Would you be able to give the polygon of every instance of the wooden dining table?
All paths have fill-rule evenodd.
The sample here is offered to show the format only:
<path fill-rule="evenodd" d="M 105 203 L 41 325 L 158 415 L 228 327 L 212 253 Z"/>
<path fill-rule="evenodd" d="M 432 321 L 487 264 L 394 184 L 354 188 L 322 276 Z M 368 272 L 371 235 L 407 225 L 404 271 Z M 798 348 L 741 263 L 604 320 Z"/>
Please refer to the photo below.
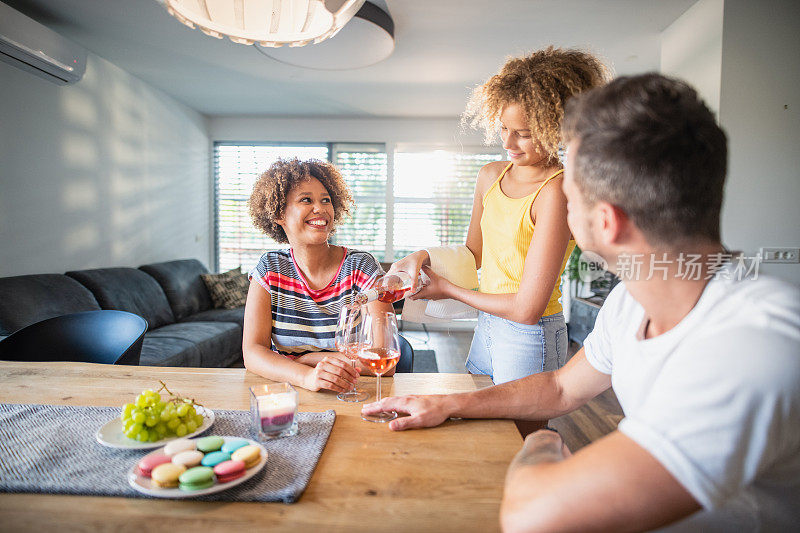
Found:
<path fill-rule="evenodd" d="M 300 390 L 300 411 L 316 412 L 334 409 L 337 416 L 327 445 L 304 493 L 296 503 L 217 502 L 38 494 L 0 494 L 0 531 L 148 531 L 152 530 L 249 531 L 255 528 L 273 531 L 498 531 L 499 509 L 507 466 L 523 442 L 513 422 L 506 420 L 451 420 L 436 428 L 398 432 L 389 431 L 387 425 L 363 421 L 359 415 L 362 404 L 337 401 L 335 393 Z M 162 379 L 173 392 L 194 398 L 211 409 L 249 410 L 249 387 L 269 381 L 243 369 L 139 367 L 76 363 L 0 362 L 0 403 L 90 406 L 123 406 L 145 388 L 157 389 Z M 470 392 L 491 385 L 489 377 L 465 374 L 416 374 L 381 378 L 384 395 Z M 375 378 L 362 377 L 358 384 L 375 398 Z"/>

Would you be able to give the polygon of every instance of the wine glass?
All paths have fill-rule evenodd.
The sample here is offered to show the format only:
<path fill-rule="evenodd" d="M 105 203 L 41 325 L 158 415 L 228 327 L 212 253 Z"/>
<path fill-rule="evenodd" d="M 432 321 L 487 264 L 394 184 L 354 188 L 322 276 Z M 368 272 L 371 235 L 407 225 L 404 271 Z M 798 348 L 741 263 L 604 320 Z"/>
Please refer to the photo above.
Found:
<path fill-rule="evenodd" d="M 362 320 L 361 307 L 357 306 L 344 305 L 340 310 L 335 335 L 335 345 L 338 351 L 345 354 L 351 361 L 351 363 L 355 368 L 360 344 L 361 324 Z M 370 396 L 366 392 L 357 390 L 355 383 L 350 391 L 340 393 L 336 396 L 340 401 L 351 402 L 358 402 L 363 401 Z"/>
<path fill-rule="evenodd" d="M 381 376 L 396 366 L 400 358 L 399 337 L 395 312 L 367 311 L 362 321 L 360 348 L 358 352 L 358 358 L 362 365 L 371 370 L 376 376 L 376 389 L 377 401 L 381 401 Z M 396 412 L 390 411 L 369 415 L 362 415 L 362 419 L 373 422 L 387 422 L 398 417 Z"/>

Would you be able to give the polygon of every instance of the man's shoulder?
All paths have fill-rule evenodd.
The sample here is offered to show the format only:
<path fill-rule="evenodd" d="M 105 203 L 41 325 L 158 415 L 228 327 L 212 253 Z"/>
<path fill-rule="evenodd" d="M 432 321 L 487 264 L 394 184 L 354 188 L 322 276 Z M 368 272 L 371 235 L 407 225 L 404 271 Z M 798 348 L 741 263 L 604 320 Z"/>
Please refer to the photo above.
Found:
<path fill-rule="evenodd" d="M 800 382 L 800 288 L 785 281 L 765 277 L 754 280 L 744 280 L 724 283 L 714 305 L 704 311 L 704 315 L 677 350 L 690 357 L 696 370 L 704 370 L 708 373 L 720 372 L 717 376 L 727 375 L 757 389 L 766 390 L 784 385 L 794 390 Z"/>
<path fill-rule="evenodd" d="M 758 331 L 775 336 L 787 336 L 800 341 L 800 287 L 779 279 L 764 276 L 757 279 L 730 280 L 714 282 L 716 286 L 711 289 L 718 293 L 712 296 L 715 300 L 713 305 L 708 310 L 706 320 L 711 331 L 723 331 L 734 336 L 737 329 L 752 335 Z"/>

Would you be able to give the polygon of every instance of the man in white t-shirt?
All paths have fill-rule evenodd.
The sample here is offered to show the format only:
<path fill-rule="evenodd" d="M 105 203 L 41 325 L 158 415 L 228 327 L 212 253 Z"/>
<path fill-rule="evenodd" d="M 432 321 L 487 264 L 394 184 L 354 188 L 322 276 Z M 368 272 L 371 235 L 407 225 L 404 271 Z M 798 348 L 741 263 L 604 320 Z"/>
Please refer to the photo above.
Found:
<path fill-rule="evenodd" d="M 389 423 L 392 430 L 434 426 L 451 417 L 476 418 L 489 417 L 544 420 L 570 412 L 612 385 L 625 415 L 617 430 L 571 455 L 556 432 L 544 429 L 529 436 L 509 468 L 500 519 L 506 531 L 669 530 L 702 531 L 790 531 L 800 527 L 800 288 L 791 284 L 757 275 L 757 265 L 727 253 L 721 245 L 719 223 L 727 156 L 727 141 L 712 114 L 689 85 L 655 74 L 621 78 L 570 100 L 564 123 L 568 152 L 563 189 L 568 201 L 570 227 L 580 248 L 596 252 L 623 281 L 609 295 L 583 348 L 562 368 L 467 394 L 394 397 L 363 407 L 367 413 L 393 409 L 410 415 Z"/>

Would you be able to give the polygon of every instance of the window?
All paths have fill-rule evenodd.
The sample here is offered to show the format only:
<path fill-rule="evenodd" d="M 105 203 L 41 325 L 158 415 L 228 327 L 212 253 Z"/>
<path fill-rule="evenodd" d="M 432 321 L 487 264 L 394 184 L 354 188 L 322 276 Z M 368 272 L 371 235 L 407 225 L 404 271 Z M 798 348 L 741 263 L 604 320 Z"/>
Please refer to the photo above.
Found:
<path fill-rule="evenodd" d="M 384 144 L 353 144 L 337 143 L 332 145 L 333 162 L 342 173 L 350 188 L 353 195 L 355 206 L 352 219 L 341 225 L 332 238 L 332 242 L 370 252 L 380 261 L 386 257 L 387 236 L 387 156 Z"/>
<path fill-rule="evenodd" d="M 394 226 L 393 230 L 394 258 L 398 259 L 416 250 L 427 247 L 452 245 L 465 243 L 472 209 L 474 190 L 478 172 L 485 164 L 500 159 L 500 152 L 488 150 L 434 150 L 412 147 L 400 148 L 395 152 L 394 195 Z"/>
<path fill-rule="evenodd" d="M 488 148 L 471 150 L 463 148 L 448 150 L 406 145 L 387 154 L 386 145 L 379 143 L 355 144 L 351 143 L 307 144 L 277 143 L 220 143 L 215 144 L 216 251 L 218 270 L 223 271 L 242 265 L 244 271 L 251 269 L 265 251 L 286 247 L 264 235 L 254 227 L 249 215 L 247 203 L 256 179 L 278 158 L 329 159 L 340 169 L 352 192 L 356 206 L 352 218 L 342 224 L 332 238 L 332 242 L 371 252 L 380 261 L 391 261 L 424 247 L 465 243 L 477 174 L 482 165 L 501 158 L 500 151 Z"/>
<path fill-rule="evenodd" d="M 265 251 L 284 247 L 285 245 L 275 242 L 253 226 L 247 204 L 256 180 L 277 158 L 322 159 L 326 161 L 329 157 L 329 147 L 325 144 L 309 144 L 305 145 L 270 143 L 269 144 L 217 143 L 215 147 L 216 251 L 218 271 L 225 271 L 242 265 L 243 271 L 248 271 L 257 264 L 259 258 Z"/>

